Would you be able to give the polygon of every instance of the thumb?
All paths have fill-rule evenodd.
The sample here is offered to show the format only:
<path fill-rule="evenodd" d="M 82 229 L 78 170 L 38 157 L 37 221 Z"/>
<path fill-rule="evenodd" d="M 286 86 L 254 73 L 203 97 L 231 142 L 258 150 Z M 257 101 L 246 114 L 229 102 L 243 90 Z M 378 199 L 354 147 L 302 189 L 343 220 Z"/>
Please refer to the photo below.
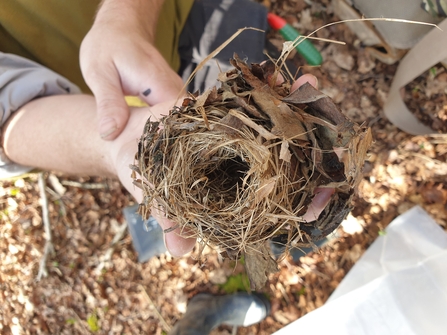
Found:
<path fill-rule="evenodd" d="M 126 102 L 119 82 L 103 81 L 96 83 L 95 87 L 91 87 L 93 93 L 95 97 L 97 105 L 98 131 L 102 139 L 107 140 L 114 140 L 122 131 L 125 127 L 129 118 L 129 108 Z"/>
<path fill-rule="evenodd" d="M 166 63 L 166 67 L 161 71 L 160 69 L 155 78 L 152 74 L 147 78 L 149 78 L 148 82 L 154 85 L 145 87 L 141 85 L 145 89 L 138 96 L 149 105 L 152 106 L 163 102 L 169 100 L 173 100 L 183 96 L 182 88 L 184 84 L 180 76 L 171 69 L 170 69 Z"/>
<path fill-rule="evenodd" d="M 196 243 L 196 238 L 188 237 L 182 237 L 181 234 L 188 234 L 188 231 L 182 231 L 179 227 L 169 232 L 164 233 L 164 239 L 165 245 L 168 250 L 172 256 L 177 257 L 182 256 L 191 251 L 194 247 Z M 153 207 L 152 210 L 152 215 L 163 229 L 164 230 L 175 227 L 176 223 L 172 221 L 165 217 L 163 213 L 157 208 Z"/>

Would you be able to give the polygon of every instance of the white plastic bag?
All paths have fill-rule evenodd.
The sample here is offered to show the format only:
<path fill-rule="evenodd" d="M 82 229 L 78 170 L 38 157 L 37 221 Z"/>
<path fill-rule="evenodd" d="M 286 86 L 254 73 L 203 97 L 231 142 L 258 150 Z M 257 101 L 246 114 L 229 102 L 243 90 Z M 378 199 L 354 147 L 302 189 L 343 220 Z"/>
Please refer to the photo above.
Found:
<path fill-rule="evenodd" d="M 447 235 L 421 207 L 415 207 L 394 220 L 387 228 L 385 236 L 380 236 L 370 247 L 347 275 L 325 305 L 301 318 L 275 333 L 277 335 L 314 333 L 312 334 L 355 334 L 406 335 L 447 334 Z"/>

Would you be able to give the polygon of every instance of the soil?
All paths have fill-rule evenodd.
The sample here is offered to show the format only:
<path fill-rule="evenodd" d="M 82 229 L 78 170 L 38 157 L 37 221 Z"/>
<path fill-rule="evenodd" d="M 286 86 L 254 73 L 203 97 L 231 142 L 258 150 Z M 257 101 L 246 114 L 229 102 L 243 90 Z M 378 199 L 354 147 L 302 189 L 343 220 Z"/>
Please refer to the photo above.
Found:
<path fill-rule="evenodd" d="M 166 253 L 143 264 L 139 263 L 129 234 L 121 229 L 126 224 L 121 210 L 134 202 L 117 181 L 100 178 L 81 178 L 45 172 L 46 190 L 54 251 L 46 260 L 47 276 L 38 281 L 39 263 L 42 258 L 46 237 L 42 221 L 41 199 L 36 173 L 0 183 L 0 197 L 0 334 L 165 334 L 185 312 L 188 300 L 200 292 L 222 294 L 248 289 L 243 266 L 221 258 L 215 250 L 205 250 L 206 262 L 200 263 L 193 257 L 174 258 Z M 364 167 L 364 176 L 354 201 L 355 207 L 346 224 L 337 230 L 337 237 L 321 248 L 295 261 L 289 257 L 281 261 L 279 272 L 271 275 L 263 291 L 273 304 L 270 315 L 259 324 L 237 330 L 237 334 L 270 334 L 322 305 L 365 251 L 396 216 L 417 205 L 423 207 L 447 232 L 447 135 L 413 136 L 401 131 L 387 120 L 382 110 L 397 65 L 385 65 L 371 58 L 348 28 L 343 23 L 320 31 L 318 36 L 346 42 L 344 46 L 314 41 L 326 60 L 321 67 L 302 67 L 302 71 L 315 74 L 319 81 L 319 88 L 333 99 L 350 118 L 373 129 L 374 143 Z M 304 34 L 335 20 L 329 0 L 308 1 L 300 0 L 263 0 L 263 4 L 286 19 Z M 445 109 L 445 100 L 427 98 L 420 106 L 433 102 Z M 233 330 L 222 325 L 211 334 L 231 334 Z M 272 34 L 272 41 L 276 46 L 282 43 L 279 35 Z M 429 79 L 418 79 L 417 85 L 427 87 Z M 302 64 L 299 55 L 294 55 L 295 64 Z M 432 79 L 444 80 L 441 73 Z M 407 94 L 413 95 L 415 91 L 412 87 Z"/>

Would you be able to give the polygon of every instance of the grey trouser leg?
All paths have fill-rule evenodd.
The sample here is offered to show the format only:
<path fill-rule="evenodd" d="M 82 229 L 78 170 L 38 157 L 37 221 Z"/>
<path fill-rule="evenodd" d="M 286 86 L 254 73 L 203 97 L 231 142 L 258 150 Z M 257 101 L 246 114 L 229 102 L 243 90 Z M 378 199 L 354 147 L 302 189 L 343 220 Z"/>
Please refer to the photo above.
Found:
<path fill-rule="evenodd" d="M 19 56 L 0 52 L 0 135 L 2 127 L 13 113 L 30 101 L 37 98 L 51 95 L 72 94 L 81 93 L 79 88 L 65 78 L 45 67 L 39 64 Z M 11 162 L 0 146 L 0 179 L 17 176 L 32 170 L 34 168 L 19 165 Z"/>
<path fill-rule="evenodd" d="M 203 335 L 208 334 L 213 329 L 222 324 L 237 326 L 248 326 L 259 322 L 265 318 L 270 312 L 270 303 L 262 296 L 254 294 L 242 293 L 220 296 L 215 296 L 208 294 L 200 294 L 191 299 L 184 317 L 174 326 L 169 335 Z"/>

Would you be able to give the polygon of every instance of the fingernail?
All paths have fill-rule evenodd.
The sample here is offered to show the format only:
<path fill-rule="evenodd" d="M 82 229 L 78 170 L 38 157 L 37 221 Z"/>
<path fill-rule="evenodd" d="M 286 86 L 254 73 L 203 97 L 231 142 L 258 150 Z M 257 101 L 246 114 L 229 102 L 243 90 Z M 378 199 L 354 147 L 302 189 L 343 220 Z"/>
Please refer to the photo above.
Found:
<path fill-rule="evenodd" d="M 195 239 L 178 237 L 180 236 L 174 234 L 179 232 L 173 231 L 174 232 L 164 233 L 164 242 L 167 249 L 173 257 L 180 257 L 191 251 L 195 244 Z"/>
<path fill-rule="evenodd" d="M 99 130 L 101 138 L 106 138 L 117 130 L 117 126 L 116 121 L 112 118 L 108 117 L 104 117 L 106 118 L 101 119 L 99 125 Z"/>
<path fill-rule="evenodd" d="M 173 233 L 171 232 L 169 233 L 163 233 L 164 243 L 166 247 L 166 248 L 173 257 L 180 257 L 182 256 L 181 252 L 178 252 L 177 247 L 176 245 L 172 246 L 171 244 L 172 242 L 170 237 L 168 237 L 168 234 Z"/>

